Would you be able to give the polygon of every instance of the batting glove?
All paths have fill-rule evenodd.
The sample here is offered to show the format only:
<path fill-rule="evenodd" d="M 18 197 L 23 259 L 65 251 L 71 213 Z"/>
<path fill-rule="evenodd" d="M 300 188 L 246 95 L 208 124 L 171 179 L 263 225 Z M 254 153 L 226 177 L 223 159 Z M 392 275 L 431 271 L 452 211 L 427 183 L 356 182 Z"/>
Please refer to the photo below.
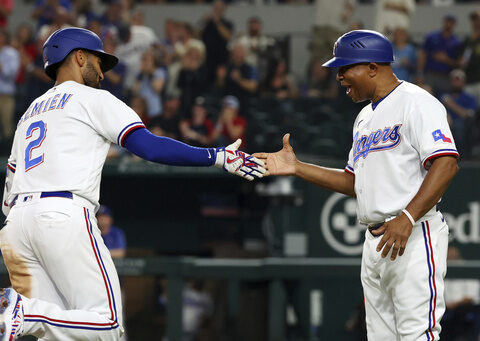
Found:
<path fill-rule="evenodd" d="M 266 171 L 264 163 L 255 157 L 254 157 L 237 149 L 241 144 L 241 139 L 237 139 L 237 141 L 226 147 L 221 147 L 216 149 L 216 159 L 215 166 L 223 169 L 228 172 L 242 177 L 250 181 L 256 178 L 261 178 Z"/>

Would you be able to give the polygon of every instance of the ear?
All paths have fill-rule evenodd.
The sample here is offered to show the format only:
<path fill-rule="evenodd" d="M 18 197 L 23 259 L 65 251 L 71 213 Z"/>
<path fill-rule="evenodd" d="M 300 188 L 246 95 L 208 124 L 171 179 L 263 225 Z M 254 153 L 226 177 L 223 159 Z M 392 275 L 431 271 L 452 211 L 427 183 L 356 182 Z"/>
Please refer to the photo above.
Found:
<path fill-rule="evenodd" d="M 379 67 L 377 63 L 369 63 L 368 68 L 369 66 L 369 73 L 370 77 L 374 77 L 378 72 L 378 69 Z"/>
<path fill-rule="evenodd" d="M 74 58 L 75 62 L 81 67 L 87 62 L 87 57 L 86 53 L 82 50 L 77 50 L 75 53 Z"/>

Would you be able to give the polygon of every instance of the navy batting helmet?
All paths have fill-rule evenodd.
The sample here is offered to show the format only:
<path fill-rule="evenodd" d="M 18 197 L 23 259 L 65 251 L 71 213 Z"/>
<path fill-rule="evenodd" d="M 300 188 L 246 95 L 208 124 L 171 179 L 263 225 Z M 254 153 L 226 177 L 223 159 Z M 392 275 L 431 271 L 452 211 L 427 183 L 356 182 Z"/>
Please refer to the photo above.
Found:
<path fill-rule="evenodd" d="M 391 43 L 385 36 L 377 32 L 369 30 L 354 30 L 342 35 L 335 43 L 333 51 L 333 58 L 322 65 L 326 67 L 338 67 L 360 63 L 369 62 L 386 63 L 390 63 L 394 61 L 393 50 Z"/>
<path fill-rule="evenodd" d="M 102 72 L 106 72 L 115 66 L 118 62 L 118 58 L 110 54 L 106 53 L 103 49 L 103 44 L 100 38 L 93 32 L 82 28 L 71 27 L 69 28 L 61 29 L 56 31 L 48 38 L 43 47 L 43 52 L 44 68 L 47 75 L 54 80 L 56 79 L 56 70 L 71 51 L 78 49 L 88 50 L 94 53 L 100 57 L 102 61 L 101 66 Z"/>

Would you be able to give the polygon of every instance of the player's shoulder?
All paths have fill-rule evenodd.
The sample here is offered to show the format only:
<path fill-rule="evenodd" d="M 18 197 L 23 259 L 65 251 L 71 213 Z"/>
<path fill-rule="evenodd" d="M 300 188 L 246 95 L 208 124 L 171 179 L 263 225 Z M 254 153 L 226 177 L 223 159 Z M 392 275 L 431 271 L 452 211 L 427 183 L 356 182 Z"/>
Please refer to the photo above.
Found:
<path fill-rule="evenodd" d="M 59 85 L 58 89 L 64 90 L 75 94 L 77 98 L 83 102 L 93 102 L 97 104 L 105 103 L 103 102 L 108 101 L 120 101 L 108 91 L 101 89 L 94 88 L 74 81 L 68 81 Z"/>
<path fill-rule="evenodd" d="M 433 104 L 441 104 L 436 97 L 435 97 L 423 88 L 415 84 L 403 81 L 398 88 L 398 93 L 401 98 L 402 102 L 406 104 L 426 104 L 424 103 Z"/>
<path fill-rule="evenodd" d="M 421 87 L 414 84 L 405 82 L 404 86 L 400 89 L 402 97 L 400 100 L 404 109 L 402 110 L 407 117 L 415 118 L 419 115 L 426 117 L 440 117 L 446 115 L 446 110 L 444 106 L 437 98 Z"/>

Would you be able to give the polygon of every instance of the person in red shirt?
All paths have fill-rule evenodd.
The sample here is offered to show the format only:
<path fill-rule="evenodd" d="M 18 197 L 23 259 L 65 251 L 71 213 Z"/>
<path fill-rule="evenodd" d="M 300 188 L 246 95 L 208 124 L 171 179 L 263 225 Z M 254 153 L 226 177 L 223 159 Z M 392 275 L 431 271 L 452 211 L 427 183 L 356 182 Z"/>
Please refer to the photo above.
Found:
<path fill-rule="evenodd" d="M 14 7 L 14 1 L 12 0 L 0 0 L 0 28 L 4 28 L 7 27 L 8 23 L 8 18 L 12 12 Z"/>
<path fill-rule="evenodd" d="M 213 141 L 214 124 L 208 117 L 208 112 L 205 106 L 205 99 L 202 97 L 197 97 L 194 102 L 191 112 L 191 118 L 181 120 L 180 125 L 180 129 L 182 136 L 184 142 L 199 147 L 206 147 L 211 145 Z"/>
<path fill-rule="evenodd" d="M 231 143 L 235 141 L 239 138 L 242 139 L 242 148 L 245 148 L 245 137 L 247 122 L 245 118 L 239 115 L 239 100 L 234 96 L 226 96 L 222 102 L 222 110 L 213 135 L 213 141 Z"/>

